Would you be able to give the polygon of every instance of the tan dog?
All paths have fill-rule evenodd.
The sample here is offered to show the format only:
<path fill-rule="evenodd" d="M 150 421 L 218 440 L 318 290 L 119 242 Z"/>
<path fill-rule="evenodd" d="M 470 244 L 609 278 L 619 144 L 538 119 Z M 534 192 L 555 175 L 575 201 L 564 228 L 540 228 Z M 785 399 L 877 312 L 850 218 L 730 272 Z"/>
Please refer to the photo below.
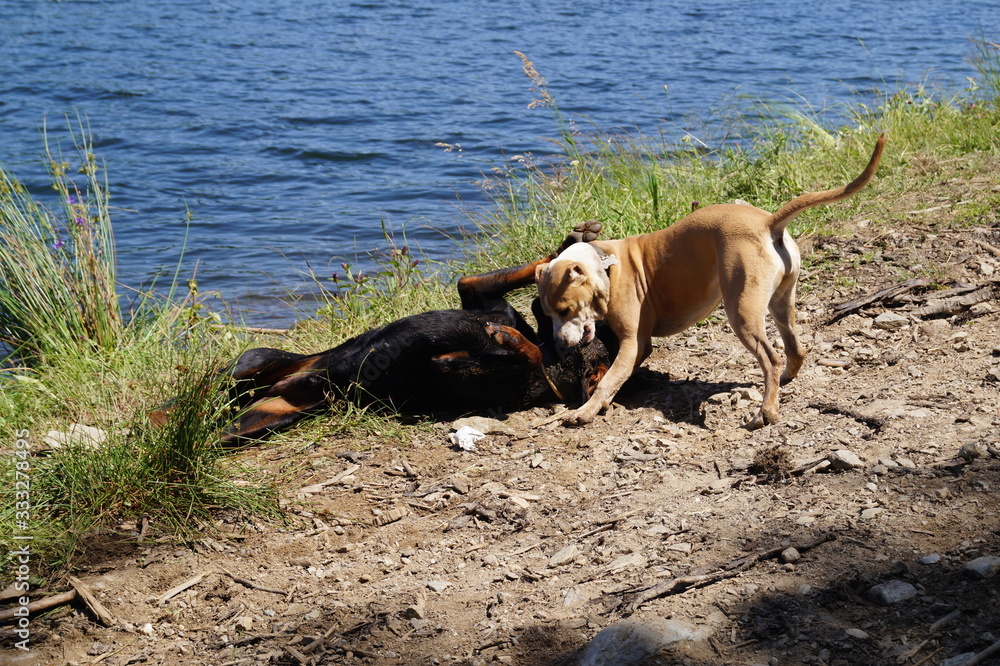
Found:
<path fill-rule="evenodd" d="M 609 405 L 622 385 L 652 351 L 651 337 L 677 334 L 703 319 L 723 301 L 726 315 L 738 338 L 756 358 L 764 374 L 763 405 L 746 427 L 757 428 L 777 420 L 780 359 L 765 335 L 765 312 L 770 311 L 783 340 L 787 359 L 780 383 L 796 377 L 805 355 L 796 333 L 794 300 L 801 259 L 796 245 L 785 229 L 792 219 L 808 208 L 845 199 L 863 188 L 875 174 L 885 141 L 884 133 L 879 139 L 867 167 L 859 177 L 845 187 L 800 195 L 773 214 L 749 205 L 719 204 L 696 210 L 667 229 L 624 239 L 573 244 L 553 261 L 535 270 L 543 313 L 552 318 L 556 342 L 568 348 L 594 339 L 596 321 L 605 320 L 621 342 L 617 357 L 588 402 L 562 419 L 567 426 L 588 423 Z"/>

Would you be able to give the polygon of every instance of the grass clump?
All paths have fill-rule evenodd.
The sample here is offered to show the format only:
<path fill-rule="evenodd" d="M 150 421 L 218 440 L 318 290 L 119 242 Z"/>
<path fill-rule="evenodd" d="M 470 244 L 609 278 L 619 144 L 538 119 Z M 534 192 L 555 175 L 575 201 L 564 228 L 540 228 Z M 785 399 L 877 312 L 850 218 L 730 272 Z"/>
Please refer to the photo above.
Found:
<path fill-rule="evenodd" d="M 43 208 L 6 170 L 0 170 L 0 274 L 0 340 L 22 358 L 43 361 L 53 354 L 85 355 L 93 349 L 109 351 L 116 347 L 122 335 L 123 325 L 115 284 L 115 251 L 109 212 L 106 180 L 88 141 L 86 128 L 80 126 L 80 140 L 72 136 L 76 151 L 75 167 L 62 155 L 53 155 L 46 139 L 47 165 L 59 200 L 55 212 Z M 84 178 L 80 186 L 71 176 L 73 170 Z"/>
<path fill-rule="evenodd" d="M 0 343 L 4 363 L 0 372 L 0 453 L 22 439 L 33 454 L 20 469 L 14 455 L 0 456 L 0 546 L 14 546 L 14 536 L 31 536 L 34 552 L 57 562 L 68 561 L 89 536 L 129 519 L 147 518 L 156 530 L 182 539 L 212 522 L 212 515 L 223 508 L 240 515 L 277 514 L 274 488 L 238 478 L 246 475 L 215 449 L 219 431 L 232 416 L 220 406 L 218 369 L 250 344 L 248 340 L 217 327 L 218 317 L 206 312 L 200 299 L 192 294 L 176 302 L 172 285 L 167 296 L 141 293 L 135 310 L 122 312 L 115 272 L 115 248 L 105 171 L 91 150 L 89 129 L 81 122 L 69 131 L 74 156 L 65 158 L 45 135 L 45 153 L 57 202 L 49 209 L 9 172 L 0 168 Z M 43 453 L 46 432 L 72 433 L 78 423 L 102 429 L 101 442 L 95 448 L 86 438 L 66 440 L 61 447 Z M 30 474 L 30 509 L 28 520 L 20 520 L 16 482 L 20 474 Z M 171 398 L 175 401 L 165 428 L 151 427 L 145 414 Z"/>

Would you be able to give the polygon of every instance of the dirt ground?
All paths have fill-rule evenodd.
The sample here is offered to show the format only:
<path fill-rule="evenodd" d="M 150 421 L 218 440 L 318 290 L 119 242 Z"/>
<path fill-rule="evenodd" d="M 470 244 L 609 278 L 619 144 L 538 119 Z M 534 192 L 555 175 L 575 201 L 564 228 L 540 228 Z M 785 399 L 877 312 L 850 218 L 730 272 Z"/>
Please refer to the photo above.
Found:
<path fill-rule="evenodd" d="M 68 606 L 32 621 L 31 651 L 20 653 L 5 626 L 0 658 L 6 664 L 436 664 L 537 666 L 576 663 L 598 631 L 627 619 L 657 628 L 668 618 L 687 630 L 689 639 L 655 648 L 640 664 L 934 664 L 986 649 L 1000 638 L 1000 574 L 976 580 L 964 566 L 982 556 L 1000 556 L 1000 412 L 1000 309 L 995 280 L 1000 278 L 1000 230 L 995 211 L 985 212 L 970 226 L 956 225 L 970 192 L 1000 192 L 995 180 L 955 178 L 877 212 L 890 226 L 858 217 L 841 236 L 811 236 L 799 241 L 808 264 L 799 295 L 801 329 L 810 351 L 804 371 L 781 392 L 781 422 L 750 433 L 739 426 L 757 410 L 761 374 L 719 315 L 675 338 L 660 340 L 651 358 L 620 395 L 612 411 L 585 428 L 539 425 L 551 408 L 512 414 L 468 452 L 449 442 L 450 422 L 414 429 L 411 443 L 337 439 L 247 450 L 241 460 L 281 478 L 290 525 L 223 523 L 227 538 L 206 538 L 184 546 L 137 539 L 137 524 L 92 541 L 77 573 L 117 620 L 104 628 L 79 606 Z M 981 302 L 954 315 L 917 315 L 940 294 L 919 286 L 834 318 L 834 305 L 917 277 L 930 275 L 937 286 L 978 285 Z M 890 581 L 910 590 L 908 599 L 884 605 L 872 600 L 870 589 Z M 843 449 L 861 460 L 822 461 Z M 624 649 L 618 658 L 590 663 L 630 663 Z"/>

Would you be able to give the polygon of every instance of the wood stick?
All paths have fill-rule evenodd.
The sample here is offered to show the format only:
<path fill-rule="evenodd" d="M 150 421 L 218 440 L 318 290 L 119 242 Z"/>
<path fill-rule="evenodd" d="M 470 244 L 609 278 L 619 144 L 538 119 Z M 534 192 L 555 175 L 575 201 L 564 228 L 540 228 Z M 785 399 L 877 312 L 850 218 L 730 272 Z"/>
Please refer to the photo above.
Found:
<path fill-rule="evenodd" d="M 96 597 L 87 585 L 77 578 L 70 575 L 68 580 L 78 595 L 98 621 L 105 626 L 109 627 L 115 625 L 117 621 L 114 616 Z"/>
<path fill-rule="evenodd" d="M 54 595 L 32 602 L 27 605 L 28 613 L 32 616 L 40 612 L 71 602 L 77 596 L 77 592 L 75 589 Z M 18 617 L 16 613 L 20 611 L 20 607 L 16 607 L 0 611 L 0 623 L 7 622 Z"/>
<path fill-rule="evenodd" d="M 284 596 L 288 593 L 285 591 L 269 588 L 259 585 L 248 580 L 237 576 L 228 571 L 223 569 L 221 572 L 230 577 L 233 581 L 251 589 L 267 592 Z"/>
<path fill-rule="evenodd" d="M 966 662 L 965 666 L 977 666 L 993 656 L 1000 654 L 1000 639 L 981 652 L 977 654 L 968 661 Z"/>
<path fill-rule="evenodd" d="M 956 609 L 933 623 L 929 628 L 929 632 L 933 633 L 946 624 L 960 616 L 962 612 L 960 609 Z"/>
<path fill-rule="evenodd" d="M 162 604 L 178 594 L 196 585 L 205 577 L 206 573 L 203 572 L 170 589 L 158 598 L 157 601 Z"/>
<path fill-rule="evenodd" d="M 641 604 L 653 599 L 682 592 L 688 589 L 706 586 L 738 575 L 758 562 L 776 557 L 786 549 L 780 546 L 768 550 L 760 551 L 712 568 L 717 570 L 713 573 L 687 576 L 668 580 L 638 592 L 628 601 L 623 603 L 626 613 L 634 613 Z M 800 552 L 805 552 L 822 544 L 837 539 L 836 534 L 830 532 L 810 543 L 792 546 Z"/>

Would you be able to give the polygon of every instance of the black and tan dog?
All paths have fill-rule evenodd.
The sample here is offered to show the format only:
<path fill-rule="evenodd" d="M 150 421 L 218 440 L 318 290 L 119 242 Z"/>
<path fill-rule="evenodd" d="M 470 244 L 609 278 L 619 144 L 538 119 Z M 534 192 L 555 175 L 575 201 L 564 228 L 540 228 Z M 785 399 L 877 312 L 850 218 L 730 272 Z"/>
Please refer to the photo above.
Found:
<path fill-rule="evenodd" d="M 567 352 L 557 350 L 551 339 L 552 326 L 534 303 L 532 308 L 539 319 L 540 336 L 504 297 L 512 290 L 534 284 L 537 268 L 551 260 L 556 254 L 526 265 L 459 279 L 458 286 L 462 309 L 432 311 L 405 317 L 362 334 L 324 352 L 306 355 L 270 348 L 249 349 L 222 372 L 232 380 L 230 398 L 239 411 L 234 425 L 221 439 L 223 445 L 238 445 L 285 428 L 306 416 L 327 408 L 338 398 L 364 404 L 384 403 L 407 413 L 458 413 L 483 410 L 504 411 L 560 399 L 580 404 L 596 386 L 610 364 L 616 345 L 613 338 Z M 589 222 L 577 227 L 564 241 L 563 248 L 580 240 L 592 240 L 600 230 L 599 223 Z M 153 423 L 164 423 L 169 407 L 150 414 Z"/>
<path fill-rule="evenodd" d="M 733 331 L 758 362 L 764 374 L 763 404 L 747 426 L 752 429 L 777 420 L 780 359 L 765 334 L 765 314 L 770 311 L 784 343 L 787 360 L 779 381 L 794 379 L 805 358 L 795 328 L 795 287 L 800 268 L 799 250 L 785 228 L 796 215 L 813 206 L 835 202 L 853 195 L 872 179 L 878 165 L 886 137 L 880 136 L 869 162 L 860 176 L 844 187 L 800 195 L 772 213 L 748 205 L 720 204 L 698 209 L 666 229 L 623 239 L 571 245 L 554 260 L 538 267 L 538 290 L 544 313 L 553 320 L 555 341 L 568 348 L 591 340 L 597 321 L 606 321 L 621 345 L 613 364 L 587 403 L 562 419 L 568 425 L 586 424 L 610 404 L 619 389 L 652 351 L 652 337 L 674 335 L 703 319 L 722 302 Z"/>

